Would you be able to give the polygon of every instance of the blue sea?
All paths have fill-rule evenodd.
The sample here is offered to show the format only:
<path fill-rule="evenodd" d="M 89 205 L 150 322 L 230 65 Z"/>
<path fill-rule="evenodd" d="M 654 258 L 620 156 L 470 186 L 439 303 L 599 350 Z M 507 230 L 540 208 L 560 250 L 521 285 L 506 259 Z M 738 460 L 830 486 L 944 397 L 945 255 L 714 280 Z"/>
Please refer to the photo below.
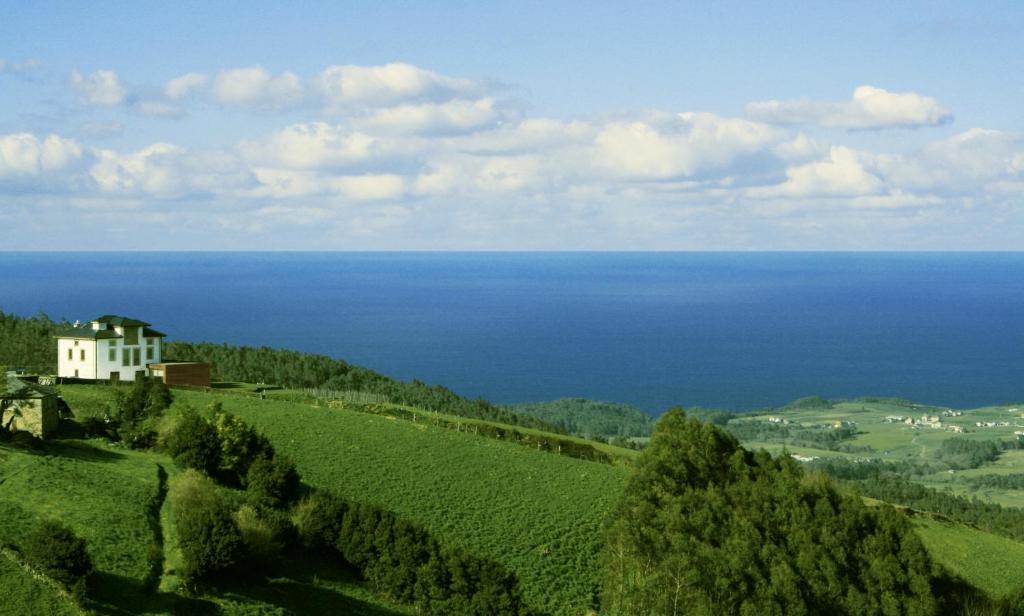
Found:
<path fill-rule="evenodd" d="M 280 347 L 330 355 L 395 377 L 443 384 L 465 396 L 510 403 L 574 396 L 631 403 L 654 413 L 674 405 L 743 409 L 780 405 L 808 394 L 827 397 L 896 396 L 934 404 L 965 407 L 1024 400 L 1024 253 L 112 253 L 0 253 L 0 310 L 25 316 L 43 312 L 55 319 L 86 320 L 109 312 L 148 320 L 175 339 Z"/>

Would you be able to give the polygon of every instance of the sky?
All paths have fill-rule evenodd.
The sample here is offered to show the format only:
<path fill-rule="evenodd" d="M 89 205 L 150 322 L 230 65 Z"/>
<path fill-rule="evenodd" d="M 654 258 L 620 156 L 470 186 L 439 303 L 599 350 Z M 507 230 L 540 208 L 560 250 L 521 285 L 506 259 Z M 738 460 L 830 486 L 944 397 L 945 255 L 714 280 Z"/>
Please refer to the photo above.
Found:
<path fill-rule="evenodd" d="M 5 229 L 2 250 L 1024 250 L 1024 2 L 806 2 L 300 2 L 0 2 L 0 226 Z"/>

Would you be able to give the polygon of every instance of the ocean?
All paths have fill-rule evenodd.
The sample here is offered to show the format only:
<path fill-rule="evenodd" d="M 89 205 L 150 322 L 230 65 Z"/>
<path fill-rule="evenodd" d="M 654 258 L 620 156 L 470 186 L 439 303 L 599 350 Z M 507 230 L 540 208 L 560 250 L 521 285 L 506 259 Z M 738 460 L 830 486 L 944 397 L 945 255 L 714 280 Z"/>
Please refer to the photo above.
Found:
<path fill-rule="evenodd" d="M 0 253 L 0 310 L 25 316 L 37 314 L 82 321 L 110 312 L 147 320 L 174 339 L 289 348 L 333 356 L 399 378 L 444 385 L 465 396 L 506 403 L 577 397 L 625 402 L 655 413 L 674 405 L 744 410 L 782 404 L 810 394 L 827 397 L 894 396 L 931 404 L 967 407 L 1024 400 L 1024 253 L 340 253 L 112 252 L 108 253 Z"/>

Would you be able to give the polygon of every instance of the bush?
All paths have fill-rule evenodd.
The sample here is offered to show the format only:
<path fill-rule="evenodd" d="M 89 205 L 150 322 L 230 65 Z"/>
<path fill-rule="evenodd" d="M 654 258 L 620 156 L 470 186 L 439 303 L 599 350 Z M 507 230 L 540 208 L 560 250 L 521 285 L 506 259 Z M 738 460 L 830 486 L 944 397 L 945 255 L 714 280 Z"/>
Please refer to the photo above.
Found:
<path fill-rule="evenodd" d="M 314 549 L 333 548 L 341 528 L 342 521 L 348 508 L 347 502 L 327 492 L 319 491 L 313 493 L 299 503 L 294 510 L 293 518 L 299 539 L 304 547 Z"/>
<path fill-rule="evenodd" d="M 276 455 L 272 458 L 258 458 L 250 465 L 246 479 L 246 485 L 247 497 L 250 503 L 258 507 L 281 509 L 296 502 L 300 496 L 301 484 L 301 479 L 292 462 L 287 458 L 281 455 Z"/>
<path fill-rule="evenodd" d="M 219 440 L 220 452 L 220 469 L 219 476 L 228 483 L 239 486 L 243 484 L 253 462 L 261 457 L 272 458 L 274 454 L 273 448 L 267 439 L 237 416 L 223 411 L 220 403 L 216 402 L 209 407 L 213 415 L 212 422 Z"/>
<path fill-rule="evenodd" d="M 245 505 L 235 513 L 234 518 L 239 530 L 247 555 L 259 563 L 265 565 L 272 562 L 283 550 L 286 542 L 281 535 L 281 529 L 271 520 L 266 520 L 253 506 Z"/>
<path fill-rule="evenodd" d="M 199 470 L 209 475 L 215 474 L 219 466 L 220 454 L 220 442 L 215 428 L 193 408 L 187 407 L 181 413 L 175 425 L 169 431 L 164 438 L 163 447 L 179 466 L 190 469 Z"/>
<path fill-rule="evenodd" d="M 184 560 L 182 576 L 186 583 L 194 583 L 212 574 L 223 571 L 238 562 L 243 546 L 243 538 L 232 514 L 232 507 L 213 482 L 195 470 L 189 470 L 171 485 L 170 494 L 172 510 L 179 535 L 179 544 Z"/>
<path fill-rule="evenodd" d="M 84 587 L 84 581 L 93 570 L 93 565 L 86 548 L 86 541 L 76 535 L 72 529 L 59 522 L 51 520 L 44 522 L 33 532 L 27 536 L 22 547 L 22 554 L 28 564 L 69 588 Z"/>

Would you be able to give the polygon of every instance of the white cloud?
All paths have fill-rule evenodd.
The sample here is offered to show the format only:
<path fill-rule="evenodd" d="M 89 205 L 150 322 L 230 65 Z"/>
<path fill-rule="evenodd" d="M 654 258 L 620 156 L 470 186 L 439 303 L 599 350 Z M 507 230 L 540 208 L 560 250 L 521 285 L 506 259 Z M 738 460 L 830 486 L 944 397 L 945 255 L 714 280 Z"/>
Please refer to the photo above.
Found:
<path fill-rule="evenodd" d="M 391 105 L 413 101 L 430 101 L 439 102 L 455 98 L 480 96 L 483 92 L 483 87 L 469 80 L 449 77 L 405 63 L 393 63 L 379 66 L 336 65 L 328 67 L 317 78 L 318 89 L 331 108 L 340 109 L 354 105 Z"/>
<path fill-rule="evenodd" d="M 76 70 L 71 73 L 70 82 L 72 87 L 78 95 L 81 102 L 96 105 L 117 105 L 124 101 L 126 95 L 126 91 L 115 72 L 108 70 L 99 70 L 86 77 Z"/>
<path fill-rule="evenodd" d="M 247 193 L 253 196 L 287 199 L 320 195 L 336 195 L 348 201 L 375 201 L 401 198 L 405 191 L 405 178 L 396 174 L 335 175 L 320 173 L 312 170 L 257 168 L 254 172 L 259 185 Z"/>
<path fill-rule="evenodd" d="M 298 75 L 286 72 L 273 76 L 260 66 L 253 67 L 227 70 L 218 74 L 214 83 L 214 95 L 221 103 L 269 110 L 286 108 L 302 101 L 304 90 Z"/>
<path fill-rule="evenodd" d="M 597 163 L 615 175 L 644 179 L 667 179 L 693 176 L 709 171 L 727 167 L 740 158 L 760 152 L 782 141 L 786 136 L 784 132 L 766 125 L 735 118 L 724 118 L 708 113 L 682 113 L 649 121 L 616 122 L 605 126 L 596 137 Z"/>
<path fill-rule="evenodd" d="M 244 142 L 240 148 L 247 158 L 261 164 L 280 166 L 289 168 L 306 169 L 335 166 L 357 163 L 371 158 L 380 148 L 380 140 L 365 133 L 353 131 L 344 127 L 320 122 L 291 125 L 275 133 L 265 142 Z"/>
<path fill-rule="evenodd" d="M 209 83 L 209 78 L 206 74 L 190 72 L 170 80 L 165 84 L 164 93 L 167 98 L 174 100 L 180 100 L 205 87 Z"/>
<path fill-rule="evenodd" d="M 746 109 L 748 117 L 760 121 L 776 124 L 811 124 L 834 128 L 861 129 L 873 129 L 891 127 L 937 126 L 952 121 L 952 113 L 941 106 L 934 98 L 910 92 L 896 93 L 866 85 L 855 89 L 851 100 L 846 102 L 823 102 L 804 99 L 790 100 L 772 100 L 749 103 Z"/>
<path fill-rule="evenodd" d="M 780 198 L 784 197 L 797 198 L 820 197 L 854 197 L 879 193 L 884 187 L 883 182 L 864 168 L 857 152 L 847 147 L 835 146 L 830 149 L 829 159 L 789 168 L 786 172 L 787 180 L 780 185 L 754 188 L 747 190 L 747 196 L 758 198 Z"/>
<path fill-rule="evenodd" d="M 81 146 L 75 141 L 52 134 L 41 140 L 29 133 L 18 133 L 0 136 L 0 178 L 7 176 L 25 176 L 61 170 L 82 158 L 83 154 Z"/>
<path fill-rule="evenodd" d="M 410 104 L 373 110 L 365 119 L 360 120 L 360 124 L 378 131 L 417 134 L 447 134 L 472 132 L 498 125 L 511 116 L 501 109 L 494 98 L 484 98 L 476 100 L 457 99 L 441 103 Z"/>
<path fill-rule="evenodd" d="M 916 190 L 936 190 L 961 193 L 974 191 L 990 182 L 1015 180 L 1024 172 L 1024 137 L 996 130 L 973 128 L 947 138 L 930 143 L 921 152 L 911 155 L 878 154 L 873 157 L 872 164 L 878 173 L 894 184 Z"/>
<path fill-rule="evenodd" d="M 90 170 L 90 175 L 102 191 L 113 193 L 143 193 L 159 196 L 174 196 L 185 192 L 186 181 L 179 171 L 178 158 L 186 152 L 181 148 L 165 143 L 156 143 L 132 153 L 122 154 L 109 150 L 98 150 L 97 155 L 98 159 Z"/>

